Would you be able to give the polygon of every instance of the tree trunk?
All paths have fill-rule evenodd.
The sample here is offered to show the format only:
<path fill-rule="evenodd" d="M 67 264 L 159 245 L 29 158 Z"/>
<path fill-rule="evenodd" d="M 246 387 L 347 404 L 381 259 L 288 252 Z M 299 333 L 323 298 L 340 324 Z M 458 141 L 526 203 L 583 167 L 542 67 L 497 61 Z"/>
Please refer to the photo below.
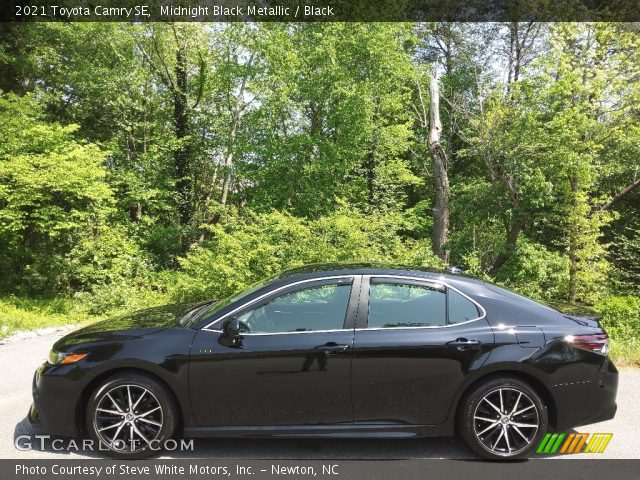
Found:
<path fill-rule="evenodd" d="M 365 174 L 367 186 L 368 197 L 368 204 L 373 209 L 376 205 L 376 173 L 377 163 L 376 158 L 378 142 L 378 130 L 377 126 L 379 121 L 379 112 L 380 106 L 378 101 L 376 99 L 376 103 L 372 119 L 373 126 L 371 142 L 371 148 L 365 159 Z"/>
<path fill-rule="evenodd" d="M 524 218 L 515 221 L 507 228 L 505 246 L 503 251 L 501 251 L 495 259 L 489 272 L 494 273 L 510 259 L 516 249 L 518 237 L 528 222 Z"/>
<path fill-rule="evenodd" d="M 224 172 L 225 174 L 223 182 L 222 192 L 221 196 L 220 203 L 223 207 L 226 206 L 227 202 L 230 185 L 232 179 L 231 170 L 233 166 L 233 153 L 230 151 L 228 151 L 225 157 L 224 166 Z"/>
<path fill-rule="evenodd" d="M 247 83 L 249 77 L 243 76 L 240 87 L 235 99 L 235 105 L 231 114 L 231 126 L 225 153 L 222 171 L 223 177 L 222 191 L 219 204 L 224 208 L 227 204 L 229 192 L 232 181 L 232 173 L 234 158 L 234 151 L 237 134 L 242 113 L 246 105 L 244 96 Z M 245 66 L 250 68 L 253 63 L 255 56 L 254 52 L 248 60 Z M 215 224 L 220 219 L 218 214 L 210 222 Z"/>
<path fill-rule="evenodd" d="M 0 22 L 0 38 L 2 39 L 3 51 L 7 59 L 16 58 L 20 58 L 27 53 L 24 47 L 26 29 L 16 23 L 8 23 Z M 23 95 L 28 91 L 26 78 L 21 78 L 20 72 L 16 66 L 16 62 L 8 61 L 9 60 L 0 62 L 0 91 L 14 93 L 18 95 Z"/>
<path fill-rule="evenodd" d="M 599 211 L 605 211 L 609 210 L 612 206 L 625 197 L 640 187 L 640 177 L 627 186 L 620 192 L 613 197 L 609 202 L 601 207 Z"/>
<path fill-rule="evenodd" d="M 180 46 L 176 53 L 176 64 L 175 68 L 176 82 L 175 89 L 173 93 L 174 107 L 174 121 L 175 135 L 178 142 L 178 146 L 174 153 L 174 161 L 176 188 L 178 196 L 178 202 L 177 206 L 181 225 L 186 225 L 190 223 L 192 216 L 191 187 L 191 183 L 189 163 L 189 151 L 186 139 L 189 126 L 187 80 L 187 66 L 185 53 Z"/>
<path fill-rule="evenodd" d="M 578 226 L 575 221 L 574 224 L 569 226 L 569 261 L 570 259 L 569 272 L 568 299 L 568 303 L 575 303 L 577 295 L 577 285 L 578 263 L 577 253 L 578 247 Z M 572 206 L 573 211 L 576 212 L 578 206 L 577 202 L 578 186 L 578 181 L 575 177 L 571 179 L 571 190 L 573 195 Z"/>
<path fill-rule="evenodd" d="M 449 252 L 446 246 L 449 239 L 449 219 L 450 215 L 449 200 L 449 183 L 446 163 L 447 159 L 446 154 L 440 142 L 442 130 L 439 108 L 439 91 L 437 75 L 432 71 L 430 78 L 430 88 L 429 129 L 428 145 L 432 160 L 434 179 L 434 187 L 435 199 L 433 211 L 433 252 L 447 265 L 449 261 Z"/>

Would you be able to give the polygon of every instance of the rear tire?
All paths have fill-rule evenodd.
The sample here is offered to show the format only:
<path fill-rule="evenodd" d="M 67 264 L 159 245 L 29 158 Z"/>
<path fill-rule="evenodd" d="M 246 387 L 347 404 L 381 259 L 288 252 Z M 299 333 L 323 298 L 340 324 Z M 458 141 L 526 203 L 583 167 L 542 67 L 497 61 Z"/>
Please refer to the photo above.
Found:
<path fill-rule="evenodd" d="M 99 448 L 113 458 L 122 459 L 139 459 L 151 457 L 159 453 L 163 448 L 165 441 L 172 437 L 176 429 L 177 409 L 171 392 L 162 384 L 150 377 L 136 373 L 123 373 L 109 378 L 96 389 L 89 399 L 86 411 L 86 425 L 91 437 Z"/>
<path fill-rule="evenodd" d="M 495 460 L 513 460 L 527 457 L 540 442 L 548 427 L 548 414 L 546 406 L 536 391 L 527 383 L 516 378 L 506 377 L 489 380 L 475 388 L 462 401 L 458 417 L 458 429 L 466 444 L 479 455 L 485 458 Z"/>

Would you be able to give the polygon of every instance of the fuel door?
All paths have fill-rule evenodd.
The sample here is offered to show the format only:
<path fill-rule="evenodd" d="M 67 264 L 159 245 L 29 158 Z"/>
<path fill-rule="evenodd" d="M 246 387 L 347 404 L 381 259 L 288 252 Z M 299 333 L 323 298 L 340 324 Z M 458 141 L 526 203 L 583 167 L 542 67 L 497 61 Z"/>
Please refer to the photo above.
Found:
<path fill-rule="evenodd" d="M 517 341 L 520 346 L 524 348 L 540 348 L 544 346 L 545 342 L 545 337 L 543 332 L 540 328 L 533 326 L 519 326 L 514 328 L 516 336 Z"/>

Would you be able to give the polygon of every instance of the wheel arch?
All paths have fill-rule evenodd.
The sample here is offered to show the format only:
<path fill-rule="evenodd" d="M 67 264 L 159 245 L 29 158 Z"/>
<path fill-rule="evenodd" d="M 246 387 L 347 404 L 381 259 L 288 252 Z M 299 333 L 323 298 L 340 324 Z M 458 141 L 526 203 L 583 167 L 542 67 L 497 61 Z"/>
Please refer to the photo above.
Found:
<path fill-rule="evenodd" d="M 149 370 L 139 367 L 125 367 L 124 366 L 110 369 L 100 373 L 87 384 L 81 393 L 76 406 L 75 413 L 75 420 L 79 431 L 87 432 L 86 419 L 86 408 L 90 397 L 95 390 L 107 379 L 117 375 L 126 374 L 136 374 L 143 375 L 150 378 L 164 386 L 171 393 L 173 402 L 177 407 L 176 412 L 177 416 L 176 421 L 176 432 L 181 432 L 183 428 L 184 416 L 183 407 L 178 400 L 176 393 L 170 384 L 160 376 Z"/>
<path fill-rule="evenodd" d="M 485 372 L 477 376 L 461 388 L 454 402 L 452 419 L 455 428 L 457 428 L 461 407 L 465 398 L 480 385 L 490 380 L 498 378 L 515 378 L 525 382 L 531 386 L 541 398 L 547 408 L 549 426 L 554 427 L 557 425 L 557 405 L 550 391 L 543 381 L 530 372 L 515 368 L 506 367 Z"/>

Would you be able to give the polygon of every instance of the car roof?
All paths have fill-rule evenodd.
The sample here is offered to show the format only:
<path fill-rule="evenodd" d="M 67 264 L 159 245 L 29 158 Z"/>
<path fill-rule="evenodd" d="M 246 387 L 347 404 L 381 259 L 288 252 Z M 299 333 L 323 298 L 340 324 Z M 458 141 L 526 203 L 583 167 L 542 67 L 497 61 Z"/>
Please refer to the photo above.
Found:
<path fill-rule="evenodd" d="M 310 264 L 284 271 L 271 280 L 278 281 L 289 280 L 297 278 L 304 279 L 337 275 L 401 275 L 421 277 L 427 279 L 445 281 L 466 282 L 470 283 L 483 284 L 485 281 L 473 277 L 451 272 L 443 269 L 434 269 L 425 267 L 400 265 L 385 263 L 363 262 L 337 262 L 333 263 L 324 263 Z"/>

